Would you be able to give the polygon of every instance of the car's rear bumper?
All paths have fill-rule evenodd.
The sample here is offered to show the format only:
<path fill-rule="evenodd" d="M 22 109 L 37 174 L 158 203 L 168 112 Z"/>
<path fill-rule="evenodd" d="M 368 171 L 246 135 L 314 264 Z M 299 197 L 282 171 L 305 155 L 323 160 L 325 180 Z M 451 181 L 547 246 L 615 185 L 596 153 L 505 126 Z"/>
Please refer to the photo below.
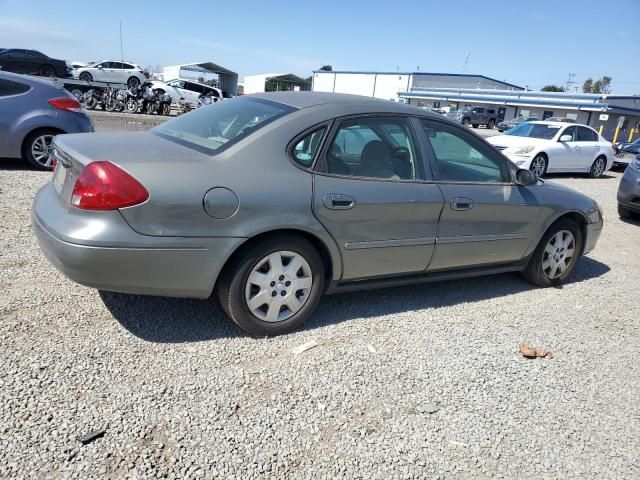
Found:
<path fill-rule="evenodd" d="M 61 205 L 51 184 L 47 184 L 37 193 L 32 210 L 32 224 L 39 244 L 46 257 L 61 272 L 75 282 L 98 289 L 127 293 L 183 297 L 206 298 L 211 294 L 217 278 L 227 259 L 245 239 L 239 238 L 208 238 L 157 237 L 138 234 L 131 229 L 118 211 L 100 212 L 84 212 L 71 207 L 68 211 Z"/>

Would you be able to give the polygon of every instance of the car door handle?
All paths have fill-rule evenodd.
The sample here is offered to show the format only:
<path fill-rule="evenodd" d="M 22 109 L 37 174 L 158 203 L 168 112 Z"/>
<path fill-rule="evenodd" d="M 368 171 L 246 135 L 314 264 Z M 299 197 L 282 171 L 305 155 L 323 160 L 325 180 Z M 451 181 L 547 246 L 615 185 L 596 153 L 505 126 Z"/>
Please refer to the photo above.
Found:
<path fill-rule="evenodd" d="M 581 148 L 582 147 L 578 146 L 573 147 L 576 149 L 574 150 L 581 150 Z"/>
<path fill-rule="evenodd" d="M 596 151 L 599 151 L 600 149 L 600 147 L 598 146 L 596 146 L 594 147 Z"/>
<path fill-rule="evenodd" d="M 469 210 L 474 207 L 474 203 L 471 199 L 463 197 L 459 197 L 453 199 L 450 204 L 452 209 L 458 211 Z"/>
<path fill-rule="evenodd" d="M 356 203 L 355 199 L 350 195 L 335 193 L 327 194 L 323 197 L 323 203 L 326 208 L 336 210 L 343 210 L 350 209 L 354 207 Z"/>

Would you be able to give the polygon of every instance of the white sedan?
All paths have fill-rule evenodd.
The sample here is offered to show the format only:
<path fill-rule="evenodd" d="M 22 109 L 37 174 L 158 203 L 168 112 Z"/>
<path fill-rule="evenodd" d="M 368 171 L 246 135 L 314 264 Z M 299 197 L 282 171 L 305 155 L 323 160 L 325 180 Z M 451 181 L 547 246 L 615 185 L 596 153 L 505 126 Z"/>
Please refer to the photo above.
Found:
<path fill-rule="evenodd" d="M 210 97 L 212 102 L 216 102 L 222 99 L 223 95 L 221 90 L 211 86 L 188 80 L 178 79 L 174 79 L 163 82 L 156 80 L 152 81 L 152 88 L 156 89 L 160 89 L 171 96 L 173 100 L 177 102 L 181 97 L 193 107 L 198 106 L 200 96 L 206 95 Z"/>
<path fill-rule="evenodd" d="M 126 84 L 129 87 L 137 87 L 147 80 L 143 70 L 140 66 L 128 62 L 112 61 L 105 61 L 75 69 L 74 68 L 73 75 L 80 80 L 89 81 L 95 81 Z"/>
<path fill-rule="evenodd" d="M 507 131 L 504 135 L 490 137 L 486 139 L 520 168 L 529 169 L 540 177 L 547 173 L 574 172 L 582 172 L 589 173 L 593 177 L 600 177 L 603 173 L 611 168 L 615 159 L 615 153 L 611 143 L 602 138 L 596 131 L 587 126 L 558 122 L 534 121 L 521 124 Z"/>

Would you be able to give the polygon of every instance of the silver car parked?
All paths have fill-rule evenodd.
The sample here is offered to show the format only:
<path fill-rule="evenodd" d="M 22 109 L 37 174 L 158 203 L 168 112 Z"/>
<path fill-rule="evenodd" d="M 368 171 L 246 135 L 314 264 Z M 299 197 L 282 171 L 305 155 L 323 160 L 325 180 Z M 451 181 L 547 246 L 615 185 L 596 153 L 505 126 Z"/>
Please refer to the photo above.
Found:
<path fill-rule="evenodd" d="M 48 80 L 0 71 L 0 157 L 15 158 L 22 158 L 38 169 L 52 169 L 51 157 L 53 139 L 56 135 L 66 133 L 81 133 L 93 131 L 93 124 L 80 103 L 60 85 Z"/>
<path fill-rule="evenodd" d="M 640 155 L 638 155 L 630 161 L 621 180 L 617 194 L 618 208 L 618 213 L 621 218 L 629 219 L 640 220 Z"/>
<path fill-rule="evenodd" d="M 33 203 L 33 224 L 41 247 L 49 260 L 72 280 L 99 289 L 131 293 L 206 298 L 214 292 L 231 320 L 253 335 L 270 335 L 291 331 L 309 318 L 324 293 L 515 271 L 520 271 L 537 286 L 556 285 L 568 276 L 581 256 L 594 248 L 604 223 L 597 203 L 580 193 L 538 180 L 529 170 L 518 170 L 514 164 L 466 127 L 418 108 L 363 97 L 312 92 L 282 92 L 239 97 L 181 116 L 146 133 L 67 135 L 55 141 L 56 170 L 52 181 L 40 190 Z"/>

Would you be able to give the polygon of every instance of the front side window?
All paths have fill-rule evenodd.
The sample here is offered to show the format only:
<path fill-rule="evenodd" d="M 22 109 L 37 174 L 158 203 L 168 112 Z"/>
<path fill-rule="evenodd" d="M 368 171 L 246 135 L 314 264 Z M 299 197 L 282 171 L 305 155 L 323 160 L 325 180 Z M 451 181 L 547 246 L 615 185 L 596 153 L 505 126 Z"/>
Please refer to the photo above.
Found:
<path fill-rule="evenodd" d="M 572 137 L 570 138 L 572 139 L 566 141 L 570 142 L 574 142 L 577 141 L 577 128 L 574 126 L 572 126 L 567 128 L 561 133 L 561 137 L 568 136 Z"/>
<path fill-rule="evenodd" d="M 466 132 L 451 126 L 424 120 L 422 122 L 425 134 L 434 154 L 435 166 L 439 180 L 455 182 L 469 182 L 508 183 L 511 179 L 509 168 L 506 162 L 491 150 L 489 146 L 483 144 Z"/>
<path fill-rule="evenodd" d="M 577 141 L 580 142 L 594 142 L 598 141 L 597 135 L 596 132 L 588 128 L 582 127 L 577 127 L 578 131 L 578 137 Z"/>
<path fill-rule="evenodd" d="M 307 135 L 296 143 L 291 154 L 296 162 L 303 167 L 308 168 L 312 166 L 316 154 L 320 145 L 323 136 L 327 127 L 323 127 Z"/>
<path fill-rule="evenodd" d="M 151 133 L 206 153 L 215 153 L 227 146 L 249 135 L 265 125 L 295 110 L 295 109 L 286 105 L 261 99 L 257 99 L 246 97 L 240 97 L 229 101 L 219 102 L 209 107 L 200 109 L 166 122 L 151 130 Z"/>
<path fill-rule="evenodd" d="M 419 178 L 418 159 L 408 119 L 383 117 L 375 118 L 370 117 L 357 119 L 346 120 L 342 122 L 327 152 L 327 172 L 332 174 L 393 180 L 411 180 Z"/>

